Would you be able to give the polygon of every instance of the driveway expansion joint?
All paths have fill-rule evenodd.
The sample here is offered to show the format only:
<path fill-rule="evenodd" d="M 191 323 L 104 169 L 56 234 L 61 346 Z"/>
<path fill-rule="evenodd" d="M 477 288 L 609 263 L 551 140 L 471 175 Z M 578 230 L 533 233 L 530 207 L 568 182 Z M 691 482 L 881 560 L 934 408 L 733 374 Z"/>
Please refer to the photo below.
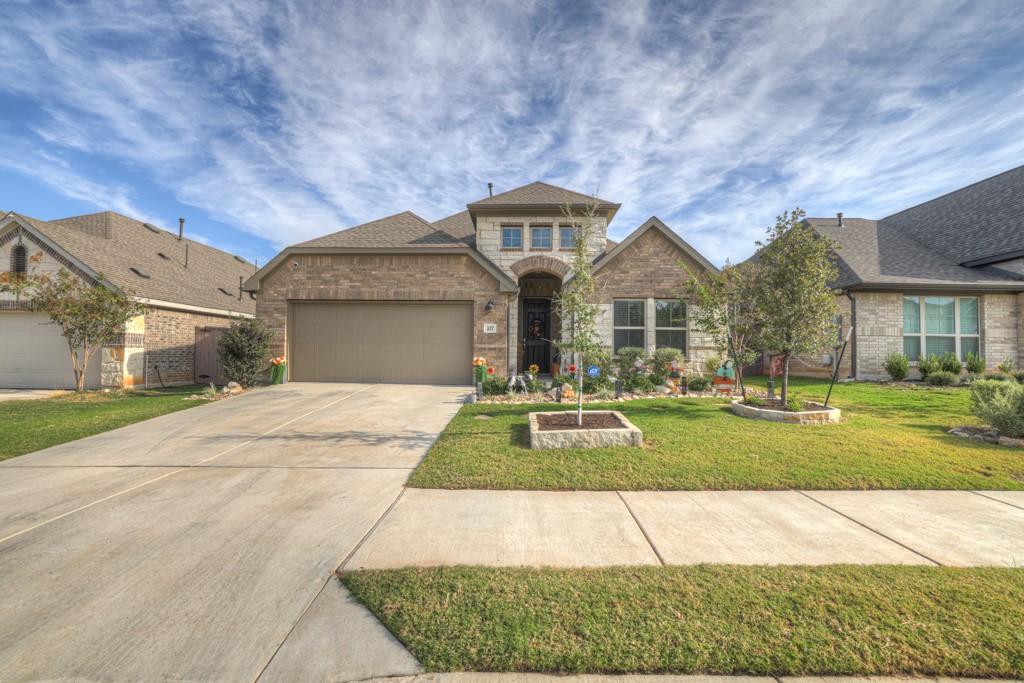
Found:
<path fill-rule="evenodd" d="M 1004 504 L 1013 507 L 1020 509 L 1024 509 L 1024 506 L 1013 503 L 1003 500 L 987 495 L 983 492 L 973 490 L 969 492 L 991 501 Z"/>

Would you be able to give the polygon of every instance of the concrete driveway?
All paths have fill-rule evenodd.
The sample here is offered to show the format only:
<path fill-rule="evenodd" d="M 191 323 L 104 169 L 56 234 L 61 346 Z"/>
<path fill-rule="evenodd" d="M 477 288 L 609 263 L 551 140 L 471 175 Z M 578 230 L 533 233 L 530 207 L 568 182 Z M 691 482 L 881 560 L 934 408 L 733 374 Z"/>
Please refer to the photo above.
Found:
<path fill-rule="evenodd" d="M 418 664 L 365 610 L 353 602 L 332 575 L 396 500 L 410 472 L 460 406 L 467 390 L 449 387 L 291 384 L 259 391 L 6 461 L 0 468 L 0 680 L 149 681 L 277 681 L 356 680 L 371 676 L 416 674 Z"/>

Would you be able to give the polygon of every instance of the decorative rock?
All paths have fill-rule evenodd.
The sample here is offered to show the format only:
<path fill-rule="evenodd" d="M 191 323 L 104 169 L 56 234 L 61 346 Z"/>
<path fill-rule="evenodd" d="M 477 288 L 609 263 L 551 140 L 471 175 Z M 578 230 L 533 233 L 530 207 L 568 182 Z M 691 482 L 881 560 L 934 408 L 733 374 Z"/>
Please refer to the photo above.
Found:
<path fill-rule="evenodd" d="M 796 412 L 770 410 L 744 404 L 738 399 L 731 402 L 732 412 L 739 416 L 754 419 L 790 424 L 835 424 L 840 422 L 841 413 L 839 409 L 814 403 L 807 403 L 816 409 Z"/>
<path fill-rule="evenodd" d="M 618 418 L 624 427 L 611 429 L 577 429 L 541 431 L 538 424 L 537 413 L 529 413 L 530 449 L 587 448 L 599 448 L 619 446 L 628 446 L 643 447 L 643 432 L 617 411 L 592 411 L 596 412 L 610 412 Z"/>
<path fill-rule="evenodd" d="M 1024 447 L 1024 439 L 1019 439 L 1008 437 L 1001 437 L 1003 436 L 997 438 L 997 443 L 1002 446 L 1015 447 L 1019 448 Z"/>
<path fill-rule="evenodd" d="M 241 388 L 239 384 L 235 382 L 229 382 L 226 386 L 227 389 L 239 389 Z"/>
<path fill-rule="evenodd" d="M 558 395 L 559 389 L 558 387 L 554 387 L 548 391 L 544 394 L 549 398 L 556 399 Z"/>
<path fill-rule="evenodd" d="M 672 393 L 671 389 L 662 385 L 655 388 L 655 392 L 662 395 L 667 395 Z"/>

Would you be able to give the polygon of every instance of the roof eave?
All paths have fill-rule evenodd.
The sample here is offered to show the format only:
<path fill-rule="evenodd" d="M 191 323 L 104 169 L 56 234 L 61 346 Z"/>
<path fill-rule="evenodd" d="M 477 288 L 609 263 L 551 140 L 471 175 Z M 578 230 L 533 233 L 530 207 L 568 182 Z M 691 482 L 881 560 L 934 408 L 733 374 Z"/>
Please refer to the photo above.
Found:
<path fill-rule="evenodd" d="M 1024 257 L 1024 249 L 1006 252 L 964 262 L 960 263 L 961 266 L 968 267 L 975 267 L 994 264 L 1000 262 L 1014 259 Z"/>
<path fill-rule="evenodd" d="M 892 290 L 909 291 L 980 292 L 1024 292 L 1024 282 L 990 283 L 925 283 L 903 282 L 888 283 L 862 282 L 843 287 L 843 289 L 854 291 L 864 290 L 877 291 Z"/>

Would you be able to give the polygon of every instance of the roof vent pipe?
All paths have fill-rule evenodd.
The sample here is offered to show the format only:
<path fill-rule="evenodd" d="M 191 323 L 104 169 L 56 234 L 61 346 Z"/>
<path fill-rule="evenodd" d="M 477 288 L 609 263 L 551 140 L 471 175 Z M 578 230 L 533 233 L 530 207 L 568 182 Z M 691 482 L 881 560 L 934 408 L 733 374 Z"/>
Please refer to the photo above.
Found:
<path fill-rule="evenodd" d="M 843 219 L 843 215 L 842 211 L 837 213 L 838 223 L 838 227 L 844 227 Z"/>
<path fill-rule="evenodd" d="M 184 218 L 179 218 L 179 234 L 178 239 L 180 242 L 183 238 L 183 231 L 184 227 L 183 227 L 186 219 Z"/>
<path fill-rule="evenodd" d="M 488 182 L 487 185 L 488 185 L 489 197 L 493 197 L 493 182 Z"/>

